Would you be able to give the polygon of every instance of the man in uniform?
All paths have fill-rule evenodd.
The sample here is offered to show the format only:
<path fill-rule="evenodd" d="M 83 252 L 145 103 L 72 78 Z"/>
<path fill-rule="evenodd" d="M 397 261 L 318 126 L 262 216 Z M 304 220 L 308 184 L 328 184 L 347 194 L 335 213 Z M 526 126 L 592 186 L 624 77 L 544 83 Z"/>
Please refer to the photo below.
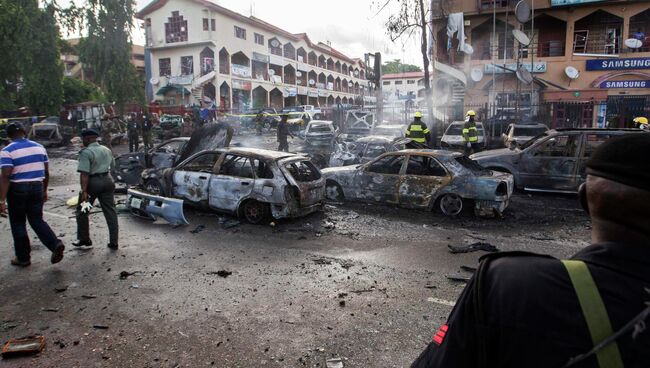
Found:
<path fill-rule="evenodd" d="M 650 295 L 650 173 L 647 169 L 647 159 L 650 155 L 650 134 L 638 133 L 611 139 L 599 146 L 587 163 L 587 181 L 579 190 L 580 201 L 592 220 L 592 245 L 581 250 L 568 261 L 561 261 L 551 257 L 522 252 L 502 252 L 483 257 L 478 269 L 458 300 L 446 323 L 442 325 L 427 348 L 411 367 L 525 367 L 529 368 L 566 367 L 647 367 L 650 360 L 650 334 L 639 321 L 648 317 Z M 582 361 L 567 362 L 580 355 L 584 356 Z M 602 342 L 611 341 L 602 348 L 594 348 Z M 618 338 L 611 336 L 620 331 Z"/>
<path fill-rule="evenodd" d="M 290 133 L 287 121 L 289 116 L 286 114 L 281 114 L 281 120 L 278 124 L 277 129 L 277 139 L 279 143 L 278 151 L 283 151 L 288 152 L 289 150 L 288 140 L 288 136 L 295 137 Z"/>
<path fill-rule="evenodd" d="M 472 110 L 469 110 L 466 115 L 466 120 L 462 130 L 462 134 L 465 145 L 464 151 L 467 156 L 472 152 L 475 153 L 480 151 L 480 147 L 478 141 L 478 132 L 475 121 L 475 117 L 476 113 Z"/>
<path fill-rule="evenodd" d="M 153 123 L 149 113 L 144 113 L 143 115 L 142 128 L 143 140 L 143 144 L 144 146 L 147 150 L 153 147 L 152 140 L 152 133 Z"/>
<path fill-rule="evenodd" d="M 414 115 L 414 120 L 408 127 L 405 134 L 407 138 L 410 138 L 412 143 L 406 145 L 410 148 L 421 148 L 429 146 L 430 140 L 430 131 L 425 123 L 421 121 L 422 113 L 418 111 Z"/>
<path fill-rule="evenodd" d="M 139 148 L 139 132 L 140 128 L 137 116 L 132 116 L 127 125 L 127 130 L 129 145 L 129 152 L 137 152 Z"/>
<path fill-rule="evenodd" d="M 49 162 L 47 153 L 42 145 L 25 138 L 26 134 L 24 128 L 18 123 L 10 123 L 6 128 L 7 136 L 12 142 L 0 151 L 0 168 L 2 172 L 0 179 L 0 216 L 6 217 L 7 205 L 10 226 L 14 242 L 15 256 L 11 261 L 12 265 L 23 267 L 31 265 L 31 248 L 26 226 L 26 219 L 41 242 L 52 252 L 51 263 L 58 263 L 63 259 L 64 246 L 48 225 L 43 219 L 43 204 L 48 200 Z"/>
<path fill-rule="evenodd" d="M 77 229 L 77 240 L 72 245 L 79 247 L 92 245 L 89 233 L 89 226 L 88 213 L 81 210 L 81 204 L 86 201 L 92 205 L 96 199 L 98 199 L 108 226 L 109 234 L 109 240 L 108 247 L 114 250 L 118 249 L 118 223 L 114 197 L 115 185 L 110 175 L 111 168 L 114 164 L 114 159 L 111 151 L 96 142 L 98 133 L 90 128 L 82 132 L 82 139 L 85 148 L 80 152 L 77 170 L 80 174 L 81 191 L 79 197 L 79 204 L 76 211 Z"/>
<path fill-rule="evenodd" d="M 112 120 L 108 114 L 104 114 L 102 118 L 101 125 L 101 130 L 102 144 L 108 148 L 112 150 L 112 134 L 113 124 Z"/>

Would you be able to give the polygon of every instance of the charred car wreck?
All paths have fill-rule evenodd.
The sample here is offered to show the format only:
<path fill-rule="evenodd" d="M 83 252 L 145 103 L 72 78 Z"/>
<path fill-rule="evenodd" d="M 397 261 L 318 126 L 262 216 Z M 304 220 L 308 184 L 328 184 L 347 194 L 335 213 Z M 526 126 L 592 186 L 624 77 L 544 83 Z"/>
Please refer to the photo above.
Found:
<path fill-rule="evenodd" d="M 161 216 L 167 219 L 182 219 L 182 202 L 201 208 L 237 215 L 255 224 L 264 222 L 270 216 L 277 219 L 303 216 L 322 209 L 325 190 L 325 182 L 319 170 L 304 156 L 289 153 L 249 148 L 221 148 L 223 149 L 201 151 L 188 158 L 173 168 L 161 168 L 145 170 L 142 174 L 145 189 L 150 193 L 144 193 L 137 190 L 129 190 L 129 205 L 133 213 L 154 217 Z"/>
<path fill-rule="evenodd" d="M 324 169 L 322 173 L 326 181 L 326 197 L 331 200 L 354 200 L 369 201 L 399 205 L 404 207 L 432 210 L 438 209 L 447 216 L 456 216 L 468 208 L 473 208 L 476 215 L 490 217 L 500 215 L 508 205 L 513 191 L 514 183 L 512 175 L 485 169 L 467 157 L 457 152 L 432 150 L 404 150 L 386 153 L 366 164 Z"/>

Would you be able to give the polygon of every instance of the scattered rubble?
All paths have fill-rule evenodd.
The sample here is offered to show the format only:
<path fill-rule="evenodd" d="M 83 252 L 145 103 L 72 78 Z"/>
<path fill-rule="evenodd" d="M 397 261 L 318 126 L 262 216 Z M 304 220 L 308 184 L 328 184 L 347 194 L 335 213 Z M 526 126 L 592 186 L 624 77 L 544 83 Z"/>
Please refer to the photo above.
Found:
<path fill-rule="evenodd" d="M 220 270 L 218 271 L 212 271 L 205 273 L 208 275 L 217 275 L 223 278 L 227 278 L 228 276 L 232 275 L 232 271 Z"/>
<path fill-rule="evenodd" d="M 121 280 L 125 280 L 129 277 L 134 275 L 140 271 L 129 272 L 127 271 L 121 271 L 119 275 L 119 279 Z"/>
<path fill-rule="evenodd" d="M 195 229 L 190 231 L 190 233 L 195 234 L 197 234 L 201 232 L 205 229 L 205 225 L 201 224 L 198 224 Z"/>
<path fill-rule="evenodd" d="M 451 254 L 464 253 L 474 252 L 480 250 L 490 252 L 497 252 L 500 250 L 495 246 L 486 242 L 476 242 L 468 245 L 456 246 L 448 245 L 449 250 Z"/>
<path fill-rule="evenodd" d="M 2 357 L 5 359 L 20 356 L 35 354 L 40 353 L 44 349 L 45 345 L 45 338 L 42 336 L 30 336 L 22 338 L 16 339 L 11 339 L 3 346 L 2 351 Z"/>
<path fill-rule="evenodd" d="M 326 360 L 326 367 L 329 368 L 344 368 L 343 361 L 341 358 L 333 358 L 331 359 Z"/>

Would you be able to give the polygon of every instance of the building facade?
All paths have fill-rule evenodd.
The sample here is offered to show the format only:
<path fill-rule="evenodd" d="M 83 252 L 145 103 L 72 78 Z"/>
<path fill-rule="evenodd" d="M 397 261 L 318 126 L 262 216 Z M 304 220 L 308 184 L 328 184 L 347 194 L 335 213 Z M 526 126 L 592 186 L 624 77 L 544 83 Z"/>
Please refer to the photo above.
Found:
<path fill-rule="evenodd" d="M 362 60 L 350 58 L 325 43 L 313 43 L 306 34 L 292 34 L 252 16 L 247 17 L 205 0 L 154 0 L 136 15 L 145 22 L 146 36 L 146 50 L 149 54 L 150 73 L 148 89 L 154 98 L 167 105 L 189 105 L 212 101 L 223 110 L 241 111 L 249 108 L 272 107 L 277 108 L 306 104 L 321 106 L 330 106 L 336 104 L 362 104 L 364 96 L 369 96 L 365 65 Z"/>
<path fill-rule="evenodd" d="M 553 127 L 581 127 L 630 126 L 632 117 L 650 114 L 650 1 L 558 0 L 525 0 L 518 17 L 516 11 L 518 0 L 451 0 L 447 1 L 434 1 L 434 25 L 436 34 L 434 73 L 434 85 L 438 90 L 460 85 L 465 88 L 464 109 L 486 107 L 482 110 L 485 115 L 503 114 L 514 111 L 523 116 L 536 119 Z M 456 32 L 450 39 L 446 31 L 450 26 Z M 469 47 L 461 43 L 461 30 Z M 526 4 L 531 11 L 522 11 Z M 516 34 L 523 31 L 524 37 Z"/>
<path fill-rule="evenodd" d="M 392 73 L 382 75 L 382 90 L 384 102 L 389 103 L 395 101 L 416 101 L 421 94 L 420 92 L 423 88 L 424 72 L 405 72 L 403 73 Z"/>

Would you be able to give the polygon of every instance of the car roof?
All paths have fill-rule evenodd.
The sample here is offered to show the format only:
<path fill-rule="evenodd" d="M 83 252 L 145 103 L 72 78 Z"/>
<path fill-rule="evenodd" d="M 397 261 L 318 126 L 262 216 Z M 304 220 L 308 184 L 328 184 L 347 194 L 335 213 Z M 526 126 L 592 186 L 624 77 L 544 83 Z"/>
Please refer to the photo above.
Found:
<path fill-rule="evenodd" d="M 291 157 L 296 156 L 302 156 L 297 154 L 264 149 L 241 147 L 231 147 L 227 148 L 222 148 L 214 151 L 220 151 L 228 153 L 257 156 L 257 157 L 270 159 L 277 160 L 283 158 Z"/>
<path fill-rule="evenodd" d="M 455 121 L 451 123 L 450 126 L 453 125 L 463 125 L 466 123 L 463 121 Z M 479 125 L 483 126 L 483 123 L 481 122 L 475 122 L 475 123 L 478 127 Z"/>
<path fill-rule="evenodd" d="M 382 143 L 391 143 L 398 139 L 402 139 L 399 137 L 393 137 L 378 135 L 370 135 L 372 136 L 368 136 L 362 137 L 356 140 L 356 142 L 365 143 L 376 142 L 378 141 Z"/>
<path fill-rule="evenodd" d="M 383 124 L 379 125 L 376 125 L 375 128 L 379 128 L 396 129 L 406 129 L 407 125 L 397 124 Z"/>
<path fill-rule="evenodd" d="M 548 128 L 548 126 L 544 124 L 540 123 L 511 123 L 513 124 L 508 124 L 515 127 L 544 127 Z"/>
<path fill-rule="evenodd" d="M 311 120 L 309 124 L 310 125 L 320 124 L 323 125 L 332 125 L 333 123 L 332 121 L 322 120 Z"/>
<path fill-rule="evenodd" d="M 578 131 L 576 132 L 583 131 L 592 131 L 600 132 L 598 131 L 609 132 L 640 132 L 643 130 L 632 128 L 557 128 L 552 130 L 552 131 L 563 132 Z"/>
<path fill-rule="evenodd" d="M 432 154 L 439 157 L 452 158 L 464 156 L 460 152 L 444 150 L 426 149 L 404 149 L 406 150 L 401 150 L 396 152 L 409 153 L 428 154 Z"/>

